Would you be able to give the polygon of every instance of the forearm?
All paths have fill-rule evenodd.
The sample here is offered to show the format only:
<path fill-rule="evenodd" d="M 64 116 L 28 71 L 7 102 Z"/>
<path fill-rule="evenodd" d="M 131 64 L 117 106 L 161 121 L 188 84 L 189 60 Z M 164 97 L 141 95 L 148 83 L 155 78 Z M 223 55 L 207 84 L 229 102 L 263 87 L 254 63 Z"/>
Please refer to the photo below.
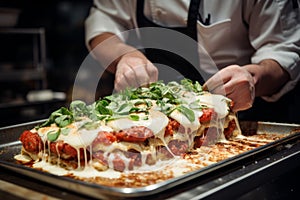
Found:
<path fill-rule="evenodd" d="M 290 81 L 290 77 L 287 71 L 282 68 L 276 61 L 269 59 L 265 60 L 264 60 L 258 64 L 251 64 L 243 66 L 244 67 L 251 73 L 254 79 L 255 89 L 255 96 L 268 96 L 273 94 L 277 92 L 289 79 Z"/>
<path fill-rule="evenodd" d="M 105 67 L 109 72 L 114 73 L 116 72 L 116 67 L 120 57 L 126 53 L 136 51 L 136 49 L 135 48 L 124 43 L 120 38 L 113 34 L 107 32 L 97 36 L 90 41 L 90 45 L 97 60 L 97 61 L 101 63 L 103 67 Z"/>

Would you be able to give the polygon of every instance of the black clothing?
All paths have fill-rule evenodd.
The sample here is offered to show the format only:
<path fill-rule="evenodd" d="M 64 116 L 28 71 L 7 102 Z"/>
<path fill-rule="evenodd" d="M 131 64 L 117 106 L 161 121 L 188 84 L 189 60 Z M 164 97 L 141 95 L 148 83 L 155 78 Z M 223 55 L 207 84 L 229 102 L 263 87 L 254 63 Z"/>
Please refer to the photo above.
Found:
<path fill-rule="evenodd" d="M 188 19 L 186 27 L 163 27 L 149 20 L 144 14 L 144 0 L 138 0 L 137 3 L 137 11 L 136 11 L 138 27 L 140 28 L 147 27 L 151 27 L 164 28 L 182 33 L 195 40 L 194 44 L 192 46 L 188 45 L 181 45 L 179 48 L 184 51 L 189 53 L 189 55 L 192 54 L 192 60 L 196 61 L 194 65 L 188 61 L 184 58 L 169 51 L 168 46 L 171 43 L 178 43 L 178 41 L 169 41 L 175 38 L 163 38 L 166 44 L 164 49 L 160 49 L 146 48 L 145 51 L 146 57 L 157 66 L 159 71 L 162 70 L 165 75 L 169 76 L 168 78 L 164 77 L 166 83 L 167 82 L 173 80 L 178 80 L 183 78 L 188 78 L 195 81 L 198 80 L 202 85 L 204 82 L 199 67 L 199 58 L 197 38 L 197 18 L 199 15 L 199 10 L 200 0 L 191 0 L 189 8 Z M 142 35 L 141 40 L 141 44 L 146 44 L 148 41 L 152 43 L 158 39 L 147 35 Z M 180 78 L 172 77 L 171 69 L 165 66 L 168 66 L 174 69 L 180 73 L 183 77 Z"/>

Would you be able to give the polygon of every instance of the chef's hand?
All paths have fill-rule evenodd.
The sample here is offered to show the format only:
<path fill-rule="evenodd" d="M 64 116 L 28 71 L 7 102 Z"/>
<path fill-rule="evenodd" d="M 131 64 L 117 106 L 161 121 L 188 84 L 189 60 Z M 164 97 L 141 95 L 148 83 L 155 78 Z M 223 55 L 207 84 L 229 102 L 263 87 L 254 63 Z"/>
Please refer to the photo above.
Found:
<path fill-rule="evenodd" d="M 254 97 L 265 96 L 271 96 L 276 93 L 291 79 L 290 75 L 285 68 L 281 66 L 278 62 L 272 59 L 266 59 L 257 64 L 250 64 L 242 66 L 234 65 L 229 66 L 221 70 L 213 76 L 203 85 L 204 89 L 207 89 L 212 92 L 221 94 L 225 95 L 233 100 L 234 104 L 233 111 L 245 110 L 251 107 L 254 101 Z"/>
<path fill-rule="evenodd" d="M 119 91 L 127 88 L 128 87 L 136 87 L 149 85 L 149 84 L 154 82 L 157 81 L 158 77 L 158 72 L 157 68 L 139 51 L 138 50 L 127 53 L 120 58 L 116 66 L 116 70 L 114 86 L 116 91 Z"/>
<path fill-rule="evenodd" d="M 128 87 L 137 87 L 147 85 L 158 80 L 158 71 L 156 67 L 144 56 L 144 54 L 135 48 L 125 43 L 116 35 L 112 33 L 106 32 L 97 36 L 90 41 L 90 46 L 93 50 L 93 54 L 96 58 L 108 72 L 115 74 L 115 81 L 114 86 L 116 91 L 122 90 Z"/>
<path fill-rule="evenodd" d="M 236 65 L 231 65 L 224 68 L 214 75 L 208 80 L 206 82 L 203 86 L 204 89 L 209 91 L 213 93 L 222 94 L 230 98 L 233 102 L 233 106 L 232 110 L 236 112 L 236 111 L 245 110 L 252 107 L 254 101 L 255 95 L 255 82 L 253 77 L 248 70 L 243 67 Z"/>

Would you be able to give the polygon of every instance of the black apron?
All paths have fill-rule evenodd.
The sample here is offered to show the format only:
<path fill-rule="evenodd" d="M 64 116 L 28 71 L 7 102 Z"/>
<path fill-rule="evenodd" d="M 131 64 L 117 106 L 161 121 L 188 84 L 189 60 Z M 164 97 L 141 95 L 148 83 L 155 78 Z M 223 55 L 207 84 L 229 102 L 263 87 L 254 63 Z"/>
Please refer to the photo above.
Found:
<path fill-rule="evenodd" d="M 204 81 L 200 72 L 199 65 L 199 58 L 197 40 L 197 18 L 199 14 L 199 10 L 200 0 L 191 0 L 189 8 L 187 26 L 185 27 L 163 27 L 149 20 L 144 14 L 144 0 L 137 0 L 137 11 L 136 11 L 138 27 L 140 28 L 147 27 L 151 27 L 164 28 L 180 32 L 195 40 L 195 45 L 189 46 L 184 45 L 180 46 L 181 50 L 189 52 L 195 60 L 197 60 L 196 66 L 194 66 L 189 62 L 185 59 L 180 56 L 168 51 L 167 47 L 164 49 L 158 49 L 148 48 L 144 49 L 145 54 L 148 59 L 158 67 L 159 73 L 160 75 L 163 74 L 163 78 L 159 76 L 160 81 L 162 78 L 166 82 L 173 80 L 177 81 L 183 78 L 188 78 L 194 81 L 198 81 L 203 85 Z M 143 41 L 150 40 L 155 43 L 155 38 L 145 38 L 145 36 L 141 36 L 141 42 L 143 45 Z M 171 68 L 180 73 L 172 73 L 170 69 Z M 170 38 L 165 38 L 163 39 L 167 40 Z M 175 43 L 177 41 L 170 41 Z"/>

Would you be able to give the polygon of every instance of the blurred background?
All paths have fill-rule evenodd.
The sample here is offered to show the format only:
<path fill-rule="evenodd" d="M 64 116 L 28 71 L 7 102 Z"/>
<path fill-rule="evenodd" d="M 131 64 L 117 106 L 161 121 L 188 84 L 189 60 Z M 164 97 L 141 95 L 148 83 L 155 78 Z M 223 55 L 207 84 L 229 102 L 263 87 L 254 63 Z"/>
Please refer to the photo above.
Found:
<path fill-rule="evenodd" d="M 73 84 L 78 69 L 88 54 L 84 41 L 84 21 L 88 14 L 92 4 L 92 0 L 28 0 L 24 1 L 18 0 L 0 0 L 0 110 L 0 127 L 41 119 L 48 118 L 49 114 L 63 106 L 67 106 L 69 102 Z"/>

